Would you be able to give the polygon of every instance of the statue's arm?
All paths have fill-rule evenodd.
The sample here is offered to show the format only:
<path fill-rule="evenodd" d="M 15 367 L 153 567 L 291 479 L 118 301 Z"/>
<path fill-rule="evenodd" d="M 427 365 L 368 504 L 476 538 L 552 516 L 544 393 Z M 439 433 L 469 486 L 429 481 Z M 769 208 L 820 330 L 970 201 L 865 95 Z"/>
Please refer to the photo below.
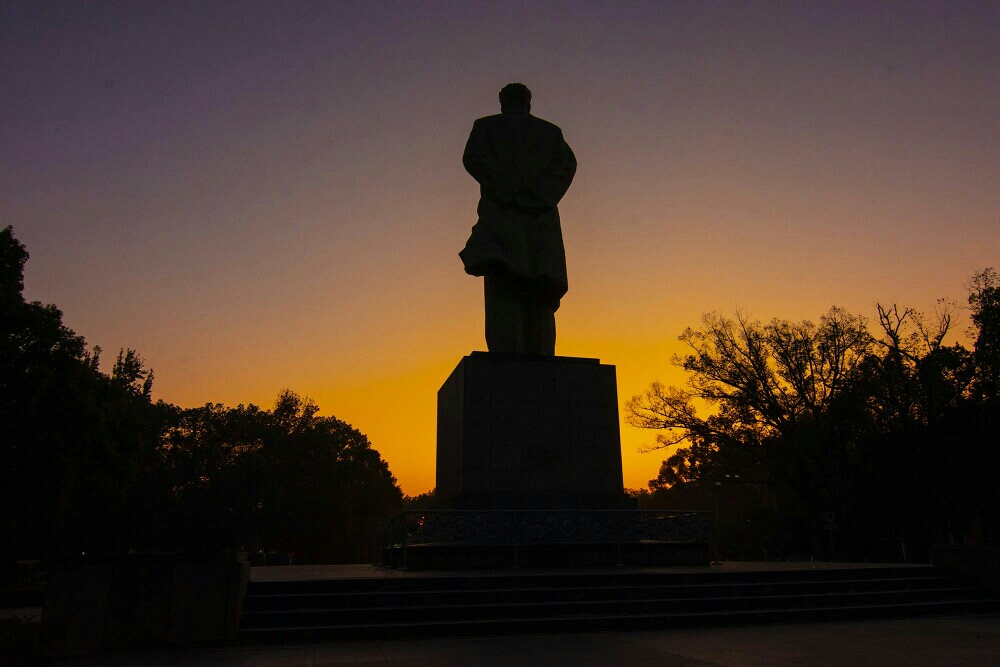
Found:
<path fill-rule="evenodd" d="M 577 170 L 577 162 L 573 152 L 562 136 L 560 132 L 552 158 L 546 167 L 539 174 L 533 183 L 528 184 L 528 188 L 535 197 L 543 202 L 548 206 L 554 208 L 565 194 L 571 184 Z"/>
<path fill-rule="evenodd" d="M 488 133 L 485 127 L 477 120 L 469 137 L 463 156 L 463 163 L 468 173 L 480 183 L 483 193 L 505 206 L 511 203 L 516 193 L 520 189 L 517 177 L 506 169 L 493 153 L 490 147 Z"/>

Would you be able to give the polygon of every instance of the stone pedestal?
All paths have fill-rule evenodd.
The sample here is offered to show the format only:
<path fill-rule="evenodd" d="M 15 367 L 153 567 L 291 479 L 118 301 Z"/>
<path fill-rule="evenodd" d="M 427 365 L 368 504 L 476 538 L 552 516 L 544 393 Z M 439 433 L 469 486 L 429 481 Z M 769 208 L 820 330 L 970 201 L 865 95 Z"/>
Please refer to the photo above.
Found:
<path fill-rule="evenodd" d="M 712 524 L 710 513 L 695 511 L 640 511 L 624 492 L 623 484 L 615 368 L 594 359 L 473 352 L 460 362 L 438 392 L 437 472 L 436 507 L 423 510 L 406 510 L 382 525 L 380 564 L 398 568 L 443 569 L 517 567 L 557 567 L 707 565 Z"/>
<path fill-rule="evenodd" d="M 628 505 L 623 486 L 615 367 L 592 359 L 474 352 L 462 360 L 438 392 L 437 471 L 437 494 L 443 506 L 453 509 L 587 509 L 591 510 L 622 509 Z"/>

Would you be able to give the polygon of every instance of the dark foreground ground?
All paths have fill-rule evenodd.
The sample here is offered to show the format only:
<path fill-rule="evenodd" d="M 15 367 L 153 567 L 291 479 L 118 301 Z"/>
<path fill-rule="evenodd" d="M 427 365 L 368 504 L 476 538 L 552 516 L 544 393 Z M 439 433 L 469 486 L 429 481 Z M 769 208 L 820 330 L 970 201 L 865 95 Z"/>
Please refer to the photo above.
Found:
<path fill-rule="evenodd" d="M 674 666 L 679 665 L 878 665 L 1000 665 L 1000 614 L 912 618 L 890 620 L 791 624 L 654 631 L 405 640 L 219 647 L 215 648 L 126 652 L 57 661 L 60 666 L 209 666 L 434 665 L 608 665 Z M 253 580 L 319 579 L 346 577 L 420 577 L 428 574 L 354 565 L 348 566 L 263 567 L 251 569 Z M 723 563 L 704 568 L 671 568 L 676 570 L 818 569 L 845 565 L 813 563 Z"/>
<path fill-rule="evenodd" d="M 976 616 L 940 617 L 862 622 L 779 625 L 649 632 L 543 635 L 324 644 L 301 646 L 292 645 L 130 653 L 63 661 L 57 665 L 232 666 L 411 665 L 618 665 L 629 666 L 734 665 L 847 665 L 853 667 L 865 665 L 1000 665 L 1000 614 Z"/>

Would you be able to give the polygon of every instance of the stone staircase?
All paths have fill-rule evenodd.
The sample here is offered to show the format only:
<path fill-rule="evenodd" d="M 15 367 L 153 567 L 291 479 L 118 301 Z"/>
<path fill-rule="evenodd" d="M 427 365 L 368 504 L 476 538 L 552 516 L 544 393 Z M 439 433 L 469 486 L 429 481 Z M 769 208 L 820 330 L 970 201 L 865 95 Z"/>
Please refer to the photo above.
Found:
<path fill-rule="evenodd" d="M 299 581 L 251 581 L 247 589 L 238 637 L 242 643 L 270 643 L 384 639 L 391 638 L 667 629 L 698 626 L 859 619 L 991 612 L 1000 610 L 1000 602 L 965 579 L 933 566 L 848 567 L 760 571 L 716 571 L 618 570 L 538 572 L 516 570 L 371 578 L 351 578 Z"/>

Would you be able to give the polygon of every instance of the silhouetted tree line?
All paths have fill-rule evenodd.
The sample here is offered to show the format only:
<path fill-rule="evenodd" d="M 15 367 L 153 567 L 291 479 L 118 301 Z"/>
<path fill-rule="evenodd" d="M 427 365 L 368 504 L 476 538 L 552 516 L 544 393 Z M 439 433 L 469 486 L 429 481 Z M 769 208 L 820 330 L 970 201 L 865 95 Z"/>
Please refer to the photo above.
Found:
<path fill-rule="evenodd" d="M 385 462 L 361 432 L 334 417 L 319 417 L 317 404 L 286 390 L 280 394 L 273 410 L 263 410 L 253 405 L 228 408 L 218 404 L 184 410 L 168 405 L 158 451 L 162 461 L 157 471 L 158 498 L 170 500 L 157 514 L 164 528 L 155 532 L 161 537 L 170 536 L 166 544 L 181 542 L 194 526 L 196 543 L 217 549 L 233 545 L 290 555 L 294 562 L 363 562 L 374 558 L 377 523 L 400 510 L 402 494 Z"/>
<path fill-rule="evenodd" d="M 1000 279 L 992 268 L 973 276 L 969 286 L 972 349 L 946 342 L 958 304 L 940 301 L 932 318 L 911 309 L 878 306 L 878 327 L 870 327 L 866 319 L 833 307 L 815 323 L 774 319 L 765 324 L 738 314 L 733 318 L 708 313 L 699 329 L 686 329 L 680 336 L 690 352 L 673 360 L 690 375 L 685 387 L 666 387 L 658 383 L 627 402 L 627 420 L 637 427 L 663 430 L 652 449 L 676 447 L 646 491 L 636 493 L 644 507 L 672 507 L 694 504 L 719 510 L 723 556 L 762 557 L 817 556 L 863 560 L 926 560 L 934 542 L 995 542 L 1000 531 L 1000 481 L 998 374 L 1000 367 Z"/>
<path fill-rule="evenodd" d="M 189 410 L 151 399 L 153 374 L 134 350 L 121 350 L 109 375 L 100 370 L 100 348 L 88 350 L 84 339 L 65 326 L 57 307 L 23 300 L 23 269 L 29 255 L 8 226 L 0 232 L 0 562 L 4 568 L 19 559 L 47 558 L 55 555 L 102 552 L 240 549 L 289 555 L 297 562 L 359 562 L 374 556 L 376 524 L 400 508 L 403 495 L 384 461 L 362 433 L 334 417 L 319 417 L 317 405 L 285 389 L 272 409 L 214 404 Z"/>

